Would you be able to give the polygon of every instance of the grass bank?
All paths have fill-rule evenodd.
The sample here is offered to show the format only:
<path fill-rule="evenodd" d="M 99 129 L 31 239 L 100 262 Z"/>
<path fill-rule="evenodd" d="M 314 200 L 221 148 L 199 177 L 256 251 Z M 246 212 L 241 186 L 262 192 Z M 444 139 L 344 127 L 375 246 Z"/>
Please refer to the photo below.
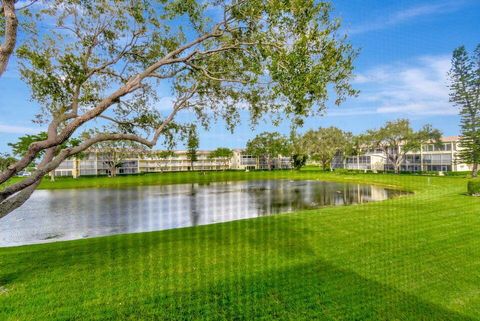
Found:
<path fill-rule="evenodd" d="M 105 188 L 125 188 L 139 186 L 160 185 L 190 183 L 206 184 L 212 182 L 248 180 L 275 179 L 315 179 L 366 182 L 370 182 L 369 177 L 358 173 L 332 173 L 318 170 L 318 167 L 308 167 L 301 171 L 291 170 L 269 171 L 254 171 L 250 172 L 240 171 L 212 171 L 172 172 L 134 175 L 119 175 L 115 177 L 99 176 L 85 176 L 74 179 L 70 177 L 57 177 L 53 182 L 46 176 L 42 181 L 38 189 L 52 190 L 59 189 Z M 384 174 L 377 175 L 376 183 L 386 185 L 395 186 L 399 184 L 389 182 L 392 176 Z M 21 178 L 14 178 L 8 183 L 11 184 L 21 180 Z M 385 175 L 384 179 L 380 178 Z"/>
<path fill-rule="evenodd" d="M 313 171 L 296 172 L 261 172 L 189 173 L 182 176 L 169 174 L 147 176 L 92 179 L 97 185 L 87 183 L 88 179 L 75 180 L 83 187 L 114 187 L 133 186 L 135 180 L 142 180 L 140 185 L 200 181 L 277 178 L 314 179 L 371 183 L 394 186 L 415 191 L 414 195 L 382 202 L 346 207 L 329 208 L 191 228 L 149 233 L 124 235 L 21 247 L 0 249 L 0 320 L 253 320 L 476 320 L 480 319 L 480 199 L 466 196 L 466 179 L 450 177 L 428 177 L 401 175 L 335 174 Z M 67 186 L 72 183 L 60 180 L 52 184 Z M 51 188 L 50 182 L 42 182 L 42 188 Z"/>

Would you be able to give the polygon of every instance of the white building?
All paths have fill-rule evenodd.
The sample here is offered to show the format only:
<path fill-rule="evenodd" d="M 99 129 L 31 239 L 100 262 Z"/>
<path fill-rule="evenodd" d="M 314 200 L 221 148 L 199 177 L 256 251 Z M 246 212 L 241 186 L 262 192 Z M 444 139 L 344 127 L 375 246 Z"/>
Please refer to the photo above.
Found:
<path fill-rule="evenodd" d="M 117 174 L 127 174 L 150 173 L 197 170 L 204 171 L 233 169 L 231 170 L 246 170 L 269 169 L 268 162 L 263 158 L 258 158 L 247 154 L 242 150 L 238 149 L 233 151 L 233 156 L 231 159 L 219 158 L 209 158 L 211 151 L 204 150 L 197 152 L 197 161 L 193 162 L 193 169 L 186 150 L 174 151 L 170 157 L 164 158 L 159 157 L 158 151 L 147 151 L 140 153 L 133 151 L 131 156 L 122 159 L 121 164 L 117 169 Z M 86 153 L 82 158 L 74 158 L 63 161 L 55 171 L 55 176 L 71 176 L 76 177 L 81 176 L 106 175 L 110 174 L 109 164 L 107 159 L 103 157 L 101 152 L 97 151 L 93 151 Z M 291 168 L 291 157 L 278 157 L 272 160 L 272 169 L 287 169 Z"/>
<path fill-rule="evenodd" d="M 434 144 L 424 144 L 420 150 L 416 152 L 408 152 L 399 170 L 412 172 L 425 171 L 436 171 L 440 172 L 455 171 L 467 171 L 471 170 L 471 166 L 460 162 L 458 159 L 457 154 L 461 148 L 459 144 L 459 137 L 454 136 L 450 137 L 444 137 L 441 139 L 442 143 L 439 147 Z M 332 165 L 333 168 L 342 168 L 356 170 L 375 170 L 379 171 L 388 170 L 393 170 L 393 164 L 389 163 L 384 152 L 379 150 L 368 151 L 361 155 L 348 157 L 344 159 L 339 157 L 335 159 Z"/>

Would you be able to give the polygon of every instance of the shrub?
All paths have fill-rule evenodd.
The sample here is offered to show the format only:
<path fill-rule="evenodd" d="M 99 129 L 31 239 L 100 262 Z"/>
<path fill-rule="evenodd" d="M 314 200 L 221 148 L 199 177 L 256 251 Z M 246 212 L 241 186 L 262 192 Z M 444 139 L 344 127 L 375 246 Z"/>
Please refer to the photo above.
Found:
<path fill-rule="evenodd" d="M 468 194 L 478 196 L 480 196 L 480 179 L 473 179 L 468 182 Z"/>

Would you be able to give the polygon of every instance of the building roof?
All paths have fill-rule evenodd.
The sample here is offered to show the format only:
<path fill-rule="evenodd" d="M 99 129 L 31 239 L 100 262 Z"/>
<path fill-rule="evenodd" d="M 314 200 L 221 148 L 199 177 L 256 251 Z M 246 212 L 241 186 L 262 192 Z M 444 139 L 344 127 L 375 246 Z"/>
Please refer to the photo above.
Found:
<path fill-rule="evenodd" d="M 441 140 L 443 142 L 455 142 L 460 140 L 460 137 L 458 136 L 445 136 L 447 137 L 442 137 Z"/>

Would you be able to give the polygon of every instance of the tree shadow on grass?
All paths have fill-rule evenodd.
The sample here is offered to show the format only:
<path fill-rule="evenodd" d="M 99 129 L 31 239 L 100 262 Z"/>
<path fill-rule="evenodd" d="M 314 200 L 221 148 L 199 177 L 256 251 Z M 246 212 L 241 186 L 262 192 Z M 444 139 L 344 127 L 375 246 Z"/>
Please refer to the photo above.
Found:
<path fill-rule="evenodd" d="M 121 279 L 105 277 L 98 281 L 108 283 L 98 285 L 99 292 L 81 293 L 73 298 L 48 307 L 43 302 L 22 311 L 4 310 L 4 315 L 15 315 L 21 317 L 23 312 L 35 316 L 32 320 L 261 320 L 471 320 L 475 318 L 462 315 L 421 299 L 416 296 L 368 279 L 354 272 L 337 267 L 317 258 L 308 238 L 312 231 L 306 226 L 297 226 L 290 220 L 261 220 L 255 221 L 245 221 L 211 227 L 204 227 L 167 232 L 113 237 L 76 243 L 59 244 L 54 247 L 59 251 L 41 251 L 42 246 L 26 254 L 22 261 L 10 261 L 8 269 L 0 273 L 0 285 L 39 278 L 39 274 L 48 273 L 42 277 L 50 280 L 49 270 L 58 271 L 53 275 L 59 286 L 52 288 L 61 291 L 65 282 L 72 282 L 75 288 L 81 284 L 77 280 L 68 280 L 69 265 L 90 272 L 83 276 L 95 282 L 95 272 L 116 274 L 121 267 L 132 268 L 131 275 L 123 273 Z M 200 280 L 194 285 L 179 285 L 172 290 L 168 281 L 152 282 L 155 277 L 174 278 L 176 283 L 184 280 Z M 225 256 L 217 258 L 223 264 L 209 268 L 210 260 L 220 254 Z M 169 264 L 161 265 L 155 263 L 163 257 L 169 260 Z M 186 272 L 177 272 L 188 265 L 197 267 Z M 215 273 L 222 268 L 224 273 L 210 278 L 209 273 Z M 38 262 L 32 266 L 27 263 L 33 256 Z M 143 260 L 151 270 L 141 270 Z M 47 293 L 47 303 L 55 295 Z M 244 270 L 242 265 L 249 261 L 250 266 Z M 261 256 L 252 259 L 251 251 Z M 158 273 L 158 269 L 165 269 L 163 274 Z M 30 291 L 39 290 L 33 286 Z M 63 278 L 62 271 L 68 274 Z M 19 258 L 17 253 L 11 257 Z M 144 273 L 144 278 L 137 276 Z M 265 263 L 264 269 L 259 269 Z"/>
<path fill-rule="evenodd" d="M 136 319 L 181 320 L 387 320 L 473 320 L 473 318 L 459 314 L 423 300 L 415 296 L 365 278 L 355 273 L 337 268 L 323 261 L 309 263 L 249 277 L 238 275 L 201 290 L 154 294 L 146 300 L 135 300 L 120 309 L 111 309 L 107 307 L 99 307 L 101 315 L 109 319 Z"/>

